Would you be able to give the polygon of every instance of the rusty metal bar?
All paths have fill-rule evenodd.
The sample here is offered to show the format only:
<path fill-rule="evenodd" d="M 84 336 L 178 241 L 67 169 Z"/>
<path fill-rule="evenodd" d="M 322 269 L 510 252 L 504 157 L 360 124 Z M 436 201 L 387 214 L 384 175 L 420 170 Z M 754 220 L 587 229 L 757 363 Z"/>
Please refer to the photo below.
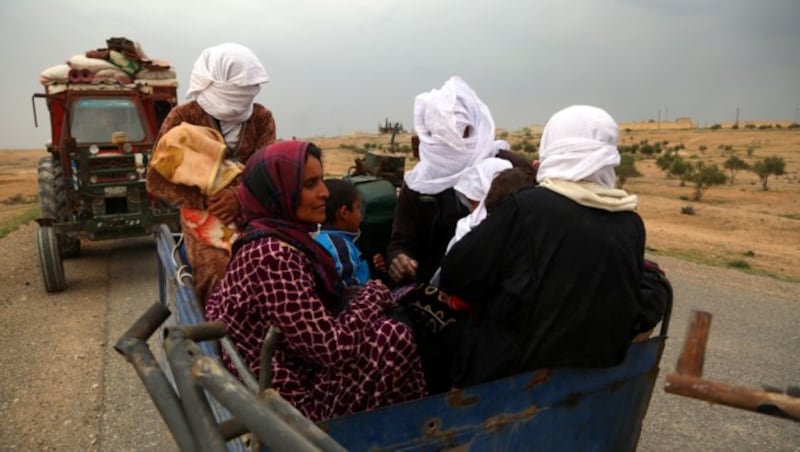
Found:
<path fill-rule="evenodd" d="M 347 451 L 317 425 L 311 421 L 292 405 L 280 396 L 278 392 L 273 389 L 266 389 L 260 396 L 263 401 L 289 425 L 297 431 L 303 436 L 307 438 L 315 445 L 324 451 L 339 452 Z"/>
<path fill-rule="evenodd" d="M 133 366 L 180 449 L 184 451 L 191 451 L 196 449 L 193 437 L 182 408 L 181 402 L 169 381 L 154 357 L 146 341 L 169 316 L 170 312 L 157 301 L 127 330 L 114 346 L 115 350 L 124 356 Z"/>
<path fill-rule="evenodd" d="M 743 387 L 734 386 L 719 382 L 709 381 L 697 377 L 670 373 L 666 377 L 665 392 L 677 394 L 711 402 L 757 412 L 800 422 L 800 399 L 783 394 L 776 394 Z"/>
<path fill-rule="evenodd" d="M 757 390 L 703 379 L 702 374 L 706 347 L 711 321 L 711 314 L 703 311 L 694 311 L 690 323 L 682 350 L 676 366 L 676 372 L 666 375 L 665 392 L 685 396 L 738 408 L 757 412 L 800 422 L 800 398 Z"/>
<path fill-rule="evenodd" d="M 244 362 L 239 354 L 230 338 L 226 336 L 220 339 L 222 350 L 224 350 L 239 376 L 243 382 L 252 392 L 257 393 L 259 389 L 257 380 L 253 375 L 248 366 Z"/>
<path fill-rule="evenodd" d="M 693 311 L 689 327 L 687 330 L 682 350 L 676 366 L 676 372 L 681 375 L 688 375 L 697 377 L 701 377 L 704 363 L 706 346 L 710 328 L 711 318 L 711 314 L 704 311 Z"/>
<path fill-rule="evenodd" d="M 194 436 L 199 451 L 219 451 L 225 449 L 225 441 L 218 428 L 215 418 L 207 400 L 201 388 L 196 385 L 192 377 L 191 370 L 193 360 L 186 345 L 192 343 L 186 339 L 181 328 L 166 328 L 166 335 L 164 346 L 177 388 L 180 395 L 190 430 Z"/>
<path fill-rule="evenodd" d="M 260 393 L 271 386 L 272 378 L 272 374 L 271 361 L 275 348 L 280 337 L 280 329 L 275 326 L 270 326 L 265 336 L 261 349 L 258 388 L 258 392 Z"/>
<path fill-rule="evenodd" d="M 245 425 L 252 432 L 257 436 L 261 443 L 273 450 L 316 451 L 321 449 L 312 443 L 310 439 L 304 436 L 289 425 L 268 406 L 262 402 L 238 380 L 229 373 L 216 361 L 210 357 L 201 356 L 196 359 L 192 368 L 192 373 L 199 383 Z"/>
<path fill-rule="evenodd" d="M 173 326 L 168 329 L 180 329 L 186 339 L 189 339 L 195 342 L 201 342 L 211 340 L 217 340 L 223 337 L 227 334 L 226 326 L 221 322 L 205 322 L 200 324 Z"/>
<path fill-rule="evenodd" d="M 249 433 L 245 425 L 240 422 L 237 418 L 232 417 L 220 422 L 219 426 L 219 430 L 222 436 L 228 441 L 239 437 Z"/>

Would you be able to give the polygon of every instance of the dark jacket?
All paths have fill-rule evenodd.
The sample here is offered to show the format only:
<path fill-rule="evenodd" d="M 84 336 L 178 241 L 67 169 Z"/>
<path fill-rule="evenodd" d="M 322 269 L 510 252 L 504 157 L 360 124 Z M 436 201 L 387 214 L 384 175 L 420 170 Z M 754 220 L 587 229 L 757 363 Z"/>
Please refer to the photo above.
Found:
<path fill-rule="evenodd" d="M 459 201 L 454 189 L 450 188 L 435 195 L 423 195 L 403 185 L 398 196 L 392 228 L 391 238 L 387 250 L 387 263 L 391 262 L 397 254 L 404 253 L 418 262 L 416 281 L 428 282 L 440 264 L 450 240 L 454 234 L 456 225 L 459 219 L 470 213 L 470 209 Z M 533 167 L 525 158 L 508 151 L 499 151 L 496 157 L 511 161 L 514 166 L 533 172 Z"/>
<path fill-rule="evenodd" d="M 642 295 L 640 289 L 642 277 L 645 234 L 643 222 L 635 212 L 612 212 L 586 207 L 545 188 L 531 188 L 507 198 L 497 210 L 455 245 L 444 259 L 441 276 L 441 290 L 458 296 L 473 306 L 473 311 L 460 328 L 460 339 L 453 356 L 451 377 L 456 385 L 474 384 L 536 368 L 555 367 L 605 367 L 620 363 L 632 338 Z"/>

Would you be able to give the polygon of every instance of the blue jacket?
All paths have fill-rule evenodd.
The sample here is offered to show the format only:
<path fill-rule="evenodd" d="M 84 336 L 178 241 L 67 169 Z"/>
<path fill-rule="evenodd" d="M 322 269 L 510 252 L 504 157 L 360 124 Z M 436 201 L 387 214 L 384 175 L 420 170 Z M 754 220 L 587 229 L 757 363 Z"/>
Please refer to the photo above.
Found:
<path fill-rule="evenodd" d="M 362 258 L 361 253 L 355 244 L 357 234 L 339 230 L 329 229 L 323 229 L 315 237 L 316 241 L 332 256 L 339 274 L 345 286 L 364 285 L 370 278 L 368 262 Z"/>

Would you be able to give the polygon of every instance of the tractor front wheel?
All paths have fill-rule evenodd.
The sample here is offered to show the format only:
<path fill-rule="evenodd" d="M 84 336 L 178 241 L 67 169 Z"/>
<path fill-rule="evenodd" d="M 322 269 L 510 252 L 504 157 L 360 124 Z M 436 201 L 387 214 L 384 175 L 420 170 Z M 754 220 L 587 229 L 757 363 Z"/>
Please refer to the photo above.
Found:
<path fill-rule="evenodd" d="M 52 226 L 47 226 L 39 225 L 36 236 L 36 246 L 38 261 L 44 284 L 47 292 L 58 292 L 66 289 L 66 283 L 63 264 L 59 249 L 58 239 Z"/>
<path fill-rule="evenodd" d="M 56 222 L 69 221 L 69 214 L 67 210 L 67 196 L 63 169 L 59 160 L 53 156 L 48 156 L 41 159 L 38 166 L 38 189 L 41 217 L 51 219 Z M 75 235 L 63 233 L 57 235 L 59 254 L 63 257 L 71 257 L 80 254 L 80 238 Z"/>

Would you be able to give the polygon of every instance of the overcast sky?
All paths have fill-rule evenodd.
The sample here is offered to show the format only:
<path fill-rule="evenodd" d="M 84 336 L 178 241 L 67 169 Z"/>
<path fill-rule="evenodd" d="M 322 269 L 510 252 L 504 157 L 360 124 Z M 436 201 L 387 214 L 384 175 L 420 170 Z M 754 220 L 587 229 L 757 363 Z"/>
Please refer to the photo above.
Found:
<path fill-rule="evenodd" d="M 225 42 L 238 42 L 251 48 L 261 59 L 271 78 L 256 99 L 274 112 L 279 138 L 346 134 L 357 130 L 373 132 L 385 117 L 411 128 L 414 96 L 439 86 L 452 75 L 461 75 L 491 109 L 498 127 L 512 129 L 543 123 L 557 110 L 575 103 L 601 106 L 620 122 L 656 119 L 660 109 L 663 120 L 687 115 L 702 125 L 734 120 L 738 106 L 741 120 L 798 120 L 800 104 L 800 0 L 483 0 L 225 0 L 221 1 L 105 0 L 3 0 L 0 4 L 0 57 L 3 62 L 0 148 L 38 148 L 50 138 L 45 104 L 38 101 L 40 128 L 34 128 L 30 98 L 34 92 L 43 92 L 37 78 L 41 71 L 85 50 L 104 47 L 107 37 L 124 36 L 139 42 L 151 58 L 170 60 L 178 73 L 180 102 L 184 99 L 192 64 L 203 48 Z"/>

